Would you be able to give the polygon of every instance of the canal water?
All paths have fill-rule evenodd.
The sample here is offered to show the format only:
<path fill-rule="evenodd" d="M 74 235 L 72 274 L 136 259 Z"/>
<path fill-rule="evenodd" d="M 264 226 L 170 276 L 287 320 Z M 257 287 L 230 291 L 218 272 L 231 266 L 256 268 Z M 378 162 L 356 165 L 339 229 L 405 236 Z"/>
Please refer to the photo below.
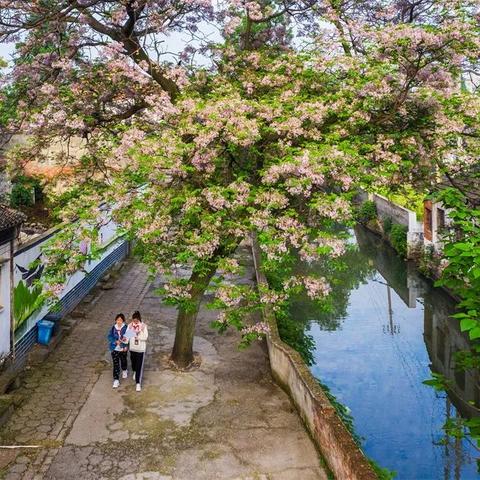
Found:
<path fill-rule="evenodd" d="M 464 480 L 478 478 L 476 460 L 480 453 L 466 440 L 459 440 L 445 434 L 442 428 L 444 422 L 457 416 L 478 415 L 480 402 L 478 374 L 472 372 L 462 373 L 454 369 L 454 352 L 468 348 L 468 340 L 459 330 L 457 321 L 448 317 L 455 307 L 449 296 L 422 277 L 379 238 L 362 228 L 357 228 L 352 235 L 352 243 L 358 244 L 358 250 L 345 255 L 346 266 L 337 285 L 333 287 L 334 308 L 332 312 L 323 312 L 310 305 L 306 299 L 298 299 L 292 306 L 292 314 L 305 323 L 305 331 L 314 341 L 312 371 L 352 413 L 356 432 L 362 439 L 362 447 L 366 454 L 380 465 L 397 472 L 397 479 L 460 479 Z M 432 371 L 441 373 L 453 381 L 454 389 L 449 395 L 422 384 L 423 380 L 430 378 Z M 320 270 L 319 265 L 308 268 Z"/>

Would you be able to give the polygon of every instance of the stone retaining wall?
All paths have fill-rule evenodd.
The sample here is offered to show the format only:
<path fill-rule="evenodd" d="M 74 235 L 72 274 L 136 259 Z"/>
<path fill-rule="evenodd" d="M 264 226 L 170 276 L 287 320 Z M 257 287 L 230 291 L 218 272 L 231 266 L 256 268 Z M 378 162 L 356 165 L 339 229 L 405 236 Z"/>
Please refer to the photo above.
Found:
<path fill-rule="evenodd" d="M 423 224 L 417 221 L 417 217 L 415 212 L 399 205 L 378 194 L 361 191 L 357 196 L 357 200 L 362 203 L 369 200 L 374 202 L 377 210 L 378 219 L 383 223 L 387 219 L 391 219 L 394 223 L 402 225 L 407 228 L 407 258 L 414 258 L 418 255 L 418 251 L 422 248 L 424 243 Z M 366 227 L 378 234 L 384 233 L 373 229 L 367 224 Z M 383 238 L 387 241 L 389 239 Z"/>
<path fill-rule="evenodd" d="M 383 221 L 387 218 L 392 218 L 393 222 L 404 226 L 411 229 L 416 225 L 416 213 L 395 203 L 380 195 L 376 194 L 372 194 L 371 199 L 376 205 L 378 215 Z"/>
<path fill-rule="evenodd" d="M 273 311 L 267 305 L 264 309 L 264 320 L 269 324 L 271 332 L 267 339 L 268 351 L 272 373 L 275 379 L 290 396 L 313 439 L 335 477 L 340 480 L 372 480 L 378 478 L 362 451 L 357 445 L 339 417 L 317 381 L 315 379 L 299 354 L 281 340 Z M 261 269 L 260 251 L 257 242 L 253 238 L 252 245 L 253 254 L 258 285 L 266 284 L 267 280 Z"/>

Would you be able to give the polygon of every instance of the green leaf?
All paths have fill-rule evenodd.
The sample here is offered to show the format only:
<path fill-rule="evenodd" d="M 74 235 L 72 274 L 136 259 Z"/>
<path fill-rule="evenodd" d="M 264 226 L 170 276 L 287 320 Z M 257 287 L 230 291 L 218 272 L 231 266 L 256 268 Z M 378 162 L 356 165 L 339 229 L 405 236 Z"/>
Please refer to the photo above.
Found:
<path fill-rule="evenodd" d="M 470 318 L 465 318 L 461 320 L 460 325 L 461 331 L 464 332 L 470 330 L 471 330 L 475 327 L 478 326 L 478 321 L 475 320 Z"/>
<path fill-rule="evenodd" d="M 44 298 L 42 295 L 42 288 L 40 285 L 36 285 L 30 290 L 23 281 L 20 281 L 14 289 L 13 298 L 13 313 L 15 321 L 15 330 L 21 325 L 42 306 L 44 302 Z"/>
<path fill-rule="evenodd" d="M 469 331 L 469 336 L 471 340 L 476 340 L 474 339 L 480 338 L 480 327 L 478 326 L 475 327 Z"/>

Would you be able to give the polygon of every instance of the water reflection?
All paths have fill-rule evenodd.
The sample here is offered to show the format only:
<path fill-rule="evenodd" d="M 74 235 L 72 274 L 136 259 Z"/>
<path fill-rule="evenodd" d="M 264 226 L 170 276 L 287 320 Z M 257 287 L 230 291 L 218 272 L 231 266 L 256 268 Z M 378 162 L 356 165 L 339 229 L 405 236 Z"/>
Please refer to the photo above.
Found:
<path fill-rule="evenodd" d="M 398 472 L 398 479 L 465 479 L 477 478 L 475 458 L 478 452 L 465 440 L 459 440 L 445 435 L 441 428 L 445 421 L 458 415 L 469 416 L 478 414 L 480 396 L 478 372 L 463 372 L 455 370 L 454 358 L 455 352 L 468 348 L 468 338 L 459 331 L 458 321 L 448 317 L 454 311 L 454 304 L 444 292 L 434 287 L 376 237 L 363 229 L 359 228 L 354 232 L 359 251 L 348 253 L 345 259 L 346 266 L 341 272 L 330 272 L 334 285 L 333 298 L 338 303 L 332 312 L 324 312 L 303 297 L 293 303 L 292 312 L 295 318 L 305 320 L 305 329 L 314 341 L 313 358 L 315 362 L 312 370 L 352 412 L 358 434 L 364 438 L 364 451 L 380 464 Z M 448 396 L 422 384 L 432 370 L 441 373 L 451 380 L 454 386 Z M 313 269 L 321 270 L 319 264 Z"/>

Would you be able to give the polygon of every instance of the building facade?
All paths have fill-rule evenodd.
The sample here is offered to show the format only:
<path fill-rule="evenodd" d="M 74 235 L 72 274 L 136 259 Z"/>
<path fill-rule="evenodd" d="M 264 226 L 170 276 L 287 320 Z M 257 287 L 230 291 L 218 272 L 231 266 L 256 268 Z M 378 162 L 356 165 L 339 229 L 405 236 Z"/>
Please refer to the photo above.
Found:
<path fill-rule="evenodd" d="M 44 301 L 42 294 L 42 276 L 44 269 L 44 246 L 60 231 L 60 227 L 54 228 L 21 245 L 18 240 L 21 225 L 25 217 L 9 208 L 0 206 L 0 361 L 10 358 L 15 366 L 23 365 L 31 348 L 36 342 L 38 321 L 47 318 L 58 322 L 73 309 L 89 292 L 108 269 L 127 255 L 129 251 L 129 243 L 118 231 L 117 225 L 110 219 L 110 214 L 107 208 L 102 209 L 105 219 L 99 232 L 102 251 L 100 257 L 87 262 L 82 270 L 75 273 L 68 278 L 55 306 Z"/>
<path fill-rule="evenodd" d="M 21 226 L 25 219 L 24 215 L 14 210 L 3 205 L 0 205 L 0 364 L 8 357 L 14 346 L 12 300 L 14 262 L 14 254 Z"/>

